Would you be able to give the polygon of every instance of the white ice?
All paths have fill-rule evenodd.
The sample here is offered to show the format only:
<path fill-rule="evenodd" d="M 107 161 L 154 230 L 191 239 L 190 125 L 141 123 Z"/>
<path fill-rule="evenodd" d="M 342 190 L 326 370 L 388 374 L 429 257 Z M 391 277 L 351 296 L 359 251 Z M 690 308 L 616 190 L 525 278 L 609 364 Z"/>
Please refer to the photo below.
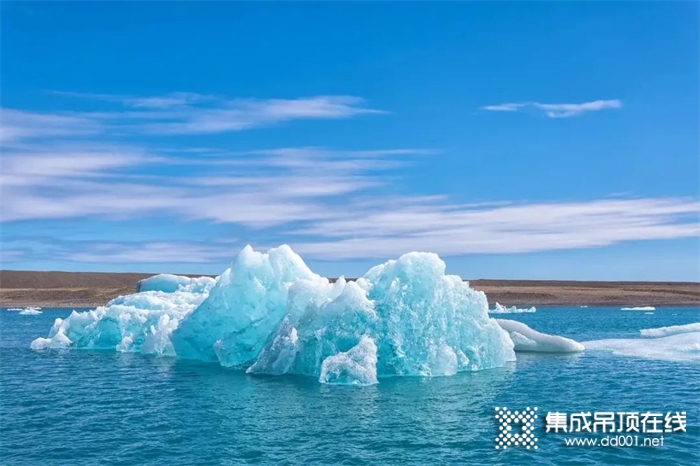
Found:
<path fill-rule="evenodd" d="M 208 292 L 207 287 L 197 282 L 182 286 L 176 291 L 169 293 L 162 291 L 147 291 L 119 297 L 96 309 L 84 312 L 73 311 L 66 319 L 56 319 L 48 337 L 34 340 L 31 345 L 32 349 L 67 347 L 107 349 L 165 355 L 175 355 L 170 340 L 170 335 L 182 318 L 193 310 L 204 300 Z M 210 286 L 214 283 L 212 279 Z"/>
<path fill-rule="evenodd" d="M 621 310 L 630 311 L 653 311 L 657 309 L 653 306 L 640 306 L 638 307 L 622 307 Z"/>
<path fill-rule="evenodd" d="M 346 352 L 341 352 L 326 358 L 323 362 L 321 368 L 321 373 L 319 379 L 321 383 L 341 384 L 360 385 L 370 385 L 378 383 L 376 370 L 377 360 L 377 348 L 373 340 L 367 336 L 363 336 L 358 344 Z"/>
<path fill-rule="evenodd" d="M 42 314 L 41 308 L 35 307 L 28 307 L 21 310 L 20 309 L 19 315 L 37 315 Z"/>
<path fill-rule="evenodd" d="M 532 313 L 536 312 L 536 308 L 534 306 L 529 308 L 517 308 L 516 306 L 508 307 L 502 305 L 497 302 L 495 305 L 494 309 L 490 309 L 488 313 L 497 314 L 501 314 L 524 313 Z"/>
<path fill-rule="evenodd" d="M 522 323 L 517 321 L 501 319 L 496 319 L 499 325 L 508 332 L 514 344 L 514 348 L 516 352 L 546 352 L 563 353 L 580 352 L 584 350 L 584 345 L 571 339 L 560 336 L 545 334 L 534 330 Z"/>
<path fill-rule="evenodd" d="M 609 339 L 584 342 L 587 350 L 596 350 L 609 351 L 617 355 L 650 359 L 692 362 L 700 362 L 700 332 L 695 331 L 684 333 L 679 333 L 657 338 L 617 339 Z"/>
<path fill-rule="evenodd" d="M 700 322 L 698 323 L 694 323 L 683 325 L 672 326 L 664 327 L 657 328 L 645 329 L 640 330 L 640 334 L 644 337 L 657 338 L 686 333 L 696 332 L 700 332 Z"/>

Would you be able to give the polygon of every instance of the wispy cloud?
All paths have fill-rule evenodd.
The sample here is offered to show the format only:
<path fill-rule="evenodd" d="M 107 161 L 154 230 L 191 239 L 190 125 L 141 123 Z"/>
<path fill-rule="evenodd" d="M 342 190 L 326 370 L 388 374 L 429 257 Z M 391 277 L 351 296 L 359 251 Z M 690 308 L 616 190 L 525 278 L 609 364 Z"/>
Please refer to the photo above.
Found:
<path fill-rule="evenodd" d="M 363 114 L 376 114 L 385 112 L 363 107 L 363 99 L 351 96 L 319 96 L 310 98 L 294 99 L 280 99 L 258 100 L 253 99 L 228 101 L 217 107 L 191 107 L 169 115 L 165 118 L 154 118 L 154 114 L 146 112 L 128 114 L 132 119 L 147 119 L 149 122 L 139 125 L 144 132 L 158 134 L 202 134 L 238 131 L 292 120 L 315 119 L 341 119 Z"/>
<path fill-rule="evenodd" d="M 23 140 L 49 138 L 92 135 L 100 132 L 103 126 L 100 122 L 88 116 L 79 116 L 68 114 L 56 114 L 32 112 L 6 108 L 1 108 L 0 113 L 0 141 L 3 145 Z"/>
<path fill-rule="evenodd" d="M 64 259 L 75 262 L 124 263 L 204 263 L 217 262 L 236 253 L 230 245 L 208 244 L 193 242 L 147 242 L 145 243 L 98 243 L 90 245 L 82 250 L 71 252 L 64 254 Z"/>
<path fill-rule="evenodd" d="M 456 204 L 445 196 L 398 195 L 395 190 L 395 169 L 420 162 L 429 152 L 409 149 L 348 151 L 314 147 L 284 148 L 223 155 L 213 150 L 186 170 L 168 174 L 168 164 L 193 163 L 185 156 L 125 146 L 42 146 L 4 152 L 2 162 L 0 218 L 5 222 L 25 220 L 97 218 L 118 221 L 157 216 L 236 225 L 247 229 L 246 238 L 266 237 L 269 244 L 287 242 L 302 254 L 318 259 L 389 258 L 411 250 L 433 251 L 446 256 L 474 253 L 517 253 L 602 246 L 628 241 L 694 237 L 700 235 L 699 200 L 682 198 L 618 198 L 562 203 L 512 203 Z M 178 262 L 213 262 L 217 254 L 234 254 L 223 247 L 204 248 L 200 245 L 173 244 L 152 238 L 146 255 L 115 244 L 108 247 L 94 246 L 70 253 L 70 260 L 155 262 L 169 260 L 175 252 L 168 252 L 168 247 L 185 248 Z"/>
<path fill-rule="evenodd" d="M 59 239 L 44 237 L 27 236 L 21 238 L 11 237 L 3 238 L 3 247 L 0 251 L 0 260 L 6 264 L 21 261 L 42 261 L 49 257 L 54 261 L 62 261 L 88 263 L 143 263 L 209 263 L 224 262 L 235 254 L 243 245 L 231 240 L 224 242 L 180 241 L 148 241 L 144 242 L 126 241 L 83 241 Z"/>
<path fill-rule="evenodd" d="M 5 151 L 2 161 L 3 174 L 0 185 L 3 201 L 0 205 L 2 221 L 96 217 L 110 219 L 138 218 L 153 215 L 170 215 L 192 220 L 233 223 L 254 228 L 261 228 L 293 222 L 333 217 L 339 214 L 329 206 L 348 196 L 367 195 L 369 189 L 377 190 L 390 181 L 385 172 L 409 164 L 417 156 L 424 155 L 424 151 L 406 149 L 371 151 L 340 151 L 315 147 L 285 148 L 221 155 L 214 152 L 208 157 L 194 161 L 187 156 L 122 145 L 97 145 L 91 148 L 81 144 L 31 144 Z M 189 165 L 186 171 L 176 169 L 181 163 Z"/>
<path fill-rule="evenodd" d="M 29 139 L 86 135 L 108 135 L 114 137 L 141 135 L 209 134 L 241 131 L 296 120 L 314 120 L 343 119 L 365 114 L 382 114 L 387 112 L 365 106 L 362 98 L 353 96 L 333 95 L 316 96 L 292 99 L 230 99 L 214 96 L 183 92 L 156 96 L 127 96 L 104 94 L 88 94 L 53 91 L 52 93 L 63 97 L 92 99 L 116 105 L 120 108 L 95 111 L 42 113 L 11 109 L 2 109 L 2 135 L 0 141 L 5 145 Z"/>
<path fill-rule="evenodd" d="M 60 96 L 93 100 L 98 100 L 113 103 L 117 103 L 127 107 L 140 108 L 147 108 L 162 109 L 176 107 L 223 99 L 210 95 L 206 95 L 190 92 L 176 92 L 158 96 L 140 96 L 90 93 L 84 93 L 69 91 L 48 91 L 49 94 Z"/>
<path fill-rule="evenodd" d="M 368 151 L 346 151 L 315 147 L 262 150 L 222 157 L 215 152 L 183 172 L 167 173 L 166 156 L 171 163 L 191 163 L 188 159 L 130 147 L 95 147 L 91 152 L 82 146 L 68 147 L 14 151 L 3 155 L 1 219 L 5 221 L 80 218 L 99 218 L 116 221 L 158 216 L 236 225 L 248 229 L 250 238 L 259 238 L 262 232 L 272 242 L 288 242 L 301 253 L 318 259 L 387 258 L 412 250 L 432 251 L 447 256 L 471 253 L 517 253 L 602 246 L 628 241 L 692 237 L 700 235 L 699 200 L 683 198 L 611 198 L 574 202 L 456 204 L 444 196 L 399 195 L 395 191 L 394 169 L 421 162 L 427 151 L 403 149 Z M 113 245 L 108 248 L 93 247 L 71 255 L 72 260 L 138 260 L 137 254 Z M 142 263 L 170 257 L 167 244 L 154 239 L 147 255 L 142 255 Z M 218 247 L 206 251 L 196 244 L 186 261 L 206 261 L 224 250 Z M 146 176 L 141 171 L 155 171 L 159 174 Z"/>
<path fill-rule="evenodd" d="M 577 116 L 589 112 L 593 112 L 608 109 L 616 109 L 622 107 L 622 101 L 615 99 L 611 100 L 599 100 L 581 103 L 572 103 L 550 104 L 529 101 L 516 103 L 506 103 L 495 105 L 489 105 L 481 107 L 481 110 L 501 112 L 514 112 L 525 109 L 531 108 L 543 112 L 548 118 L 565 118 Z"/>
<path fill-rule="evenodd" d="M 291 120 L 344 118 L 382 112 L 366 107 L 360 98 L 343 96 L 320 96 L 298 99 L 229 99 L 186 92 L 161 96 L 68 95 L 64 97 L 95 99 L 120 108 L 89 112 L 40 113 L 8 109 L 2 110 L 2 153 L 0 185 L 0 221 L 7 223 L 32 220 L 97 219 L 119 222 L 145 218 L 166 218 L 184 222 L 233 225 L 242 236 L 239 246 L 253 238 L 270 244 L 288 242 L 299 252 L 316 259 L 389 258 L 411 250 L 429 250 L 448 256 L 470 253 L 517 253 L 602 246 L 628 241 L 694 237 L 700 234 L 698 199 L 674 198 L 635 198 L 631 195 L 572 202 L 513 202 L 505 200 L 481 204 L 458 203 L 443 193 L 408 194 L 400 179 L 405 170 L 440 156 L 438 151 L 410 148 L 349 150 L 321 147 L 282 147 L 237 152 L 209 146 L 193 139 L 189 145 L 161 147 L 157 138 L 143 136 L 237 131 Z M 222 242 L 176 241 L 148 238 L 140 245 L 115 241 L 53 246 L 3 242 L 2 260 L 20 260 L 32 251 L 40 251 L 58 259 L 85 262 L 213 262 L 234 255 L 233 245 Z M 484 110 L 516 112 L 529 107 L 555 119 L 621 106 L 620 101 L 598 101 L 579 104 L 511 103 L 485 107 Z"/>
<path fill-rule="evenodd" d="M 492 111 L 509 112 L 513 112 L 530 104 L 528 103 L 506 103 L 502 104 L 494 105 L 490 105 L 479 107 L 483 110 Z"/>
<path fill-rule="evenodd" d="M 317 257 L 333 258 L 372 257 L 386 258 L 412 250 L 433 251 L 446 256 L 470 253 L 519 253 L 604 246 L 626 241 L 694 237 L 700 234 L 699 210 L 700 204 L 697 200 L 681 198 L 643 198 L 639 199 L 609 199 L 564 203 L 529 203 L 479 207 L 446 205 L 442 203 L 412 204 L 396 209 L 385 209 L 375 206 L 376 211 L 352 217 L 319 221 L 307 228 L 294 232 L 305 237 L 319 238 L 314 241 L 291 242 L 299 251 Z"/>

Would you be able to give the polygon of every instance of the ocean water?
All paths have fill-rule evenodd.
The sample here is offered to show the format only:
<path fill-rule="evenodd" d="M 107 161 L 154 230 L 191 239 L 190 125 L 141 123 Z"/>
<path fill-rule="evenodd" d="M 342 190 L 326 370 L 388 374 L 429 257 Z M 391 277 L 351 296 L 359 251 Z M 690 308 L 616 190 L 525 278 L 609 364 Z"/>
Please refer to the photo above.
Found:
<path fill-rule="evenodd" d="M 700 464 L 700 364 L 636 358 L 595 351 L 572 355 L 518 354 L 518 361 L 501 368 L 434 378 L 407 377 L 383 379 L 376 385 L 361 387 L 324 385 L 307 376 L 254 376 L 215 364 L 109 351 L 79 350 L 30 351 L 31 340 L 46 335 L 55 317 L 65 318 L 71 310 L 45 309 L 39 315 L 23 315 L 0 308 L 0 463 L 4 465 L 106 465 L 367 464 L 616 464 L 691 465 Z M 566 413 L 586 411 L 668 412 L 687 411 L 687 432 L 665 433 L 663 447 L 639 447 L 564 446 L 568 434 L 545 432 L 544 413 L 557 411 Z M 688 308 L 659 308 L 652 314 L 608 308 L 540 308 L 536 313 L 497 315 L 522 322 L 539 331 L 564 336 L 580 341 L 614 338 L 638 338 L 641 329 L 700 322 L 700 310 Z M 529 450 L 519 447 L 496 451 L 494 439 L 499 432 L 493 408 L 505 406 L 513 410 L 536 406 L 542 415 L 535 426 L 539 449 Z"/>

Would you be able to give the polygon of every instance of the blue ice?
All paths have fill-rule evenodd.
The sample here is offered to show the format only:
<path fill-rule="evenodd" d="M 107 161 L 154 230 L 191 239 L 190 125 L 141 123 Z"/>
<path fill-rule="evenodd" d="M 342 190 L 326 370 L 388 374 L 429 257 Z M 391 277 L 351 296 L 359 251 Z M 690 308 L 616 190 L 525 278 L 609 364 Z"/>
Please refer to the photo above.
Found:
<path fill-rule="evenodd" d="M 323 383 L 368 385 L 388 376 L 445 376 L 461 372 L 500 367 L 515 359 L 512 338 L 488 314 L 488 303 L 484 293 L 474 290 L 458 276 L 446 275 L 444 262 L 435 254 L 413 252 L 374 267 L 356 281 L 338 280 L 334 283 L 314 273 L 289 246 L 284 245 L 264 253 L 256 252 L 249 246 L 243 249 L 229 269 L 216 279 L 159 275 L 140 282 L 138 293 L 120 297 L 97 309 L 56 320 L 48 338 L 38 338 L 32 344 L 33 349 L 58 347 L 103 348 L 217 362 L 223 366 L 244 369 L 251 373 L 281 374 L 292 373 L 313 376 Z"/>

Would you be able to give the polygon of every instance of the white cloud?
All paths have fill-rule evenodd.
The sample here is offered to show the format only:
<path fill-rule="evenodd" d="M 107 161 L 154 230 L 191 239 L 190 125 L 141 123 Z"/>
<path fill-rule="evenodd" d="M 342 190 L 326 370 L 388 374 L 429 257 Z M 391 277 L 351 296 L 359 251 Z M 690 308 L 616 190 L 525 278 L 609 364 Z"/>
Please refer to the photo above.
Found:
<path fill-rule="evenodd" d="M 295 233 L 318 240 L 291 242 L 294 248 L 313 257 L 332 259 L 363 257 L 389 258 L 411 250 L 430 251 L 447 256 L 471 253 L 519 253 L 604 246 L 626 241 L 671 239 L 698 236 L 700 232 L 698 217 L 700 202 L 692 199 L 660 198 L 610 199 L 565 203 L 535 203 L 481 208 L 456 206 L 448 207 L 436 203 L 419 206 L 408 205 L 398 209 L 377 209 L 374 213 L 339 219 L 323 220 Z"/>
<path fill-rule="evenodd" d="M 2 108 L 0 142 L 5 145 L 41 138 L 95 135 L 117 137 L 145 135 L 204 134 L 234 132 L 296 120 L 342 119 L 365 114 L 382 114 L 387 112 L 366 107 L 360 97 L 336 95 L 289 99 L 229 99 L 193 93 L 174 93 L 161 96 L 124 96 L 104 94 L 86 94 L 55 91 L 51 93 L 68 97 L 89 98 L 120 105 L 127 108 L 85 112 L 60 112 L 46 113 Z"/>
<path fill-rule="evenodd" d="M 221 102 L 217 107 L 190 107 L 159 118 L 152 118 L 156 115 L 149 112 L 133 113 L 129 115 L 135 119 L 163 120 L 141 124 L 140 129 L 147 133 L 160 134 L 201 134 L 238 131 L 298 119 L 341 119 L 363 114 L 376 114 L 385 112 L 363 107 L 363 100 L 357 97 L 345 96 L 315 96 L 317 97 L 294 99 L 272 99 L 264 100 L 250 99 Z"/>
<path fill-rule="evenodd" d="M 504 103 L 506 104 L 490 105 L 481 107 L 481 109 L 491 111 L 496 111 L 513 112 L 525 106 L 529 105 L 529 103 Z"/>
<path fill-rule="evenodd" d="M 4 145 L 18 141 L 34 139 L 91 135 L 102 131 L 102 124 L 88 117 L 77 116 L 69 114 L 64 115 L 47 113 L 41 113 L 5 108 L 1 108 L 0 113 L 0 144 Z"/>
<path fill-rule="evenodd" d="M 238 250 L 228 245 L 206 244 L 190 242 L 147 242 L 138 244 L 116 243 L 101 243 L 90 245 L 82 251 L 70 252 L 63 255 L 64 259 L 76 262 L 99 263 L 205 263 L 218 262 L 235 256 Z"/>
<path fill-rule="evenodd" d="M 144 97 L 138 96 L 86 93 L 66 91 L 49 91 L 50 94 L 67 97 L 81 98 L 121 104 L 125 106 L 137 108 L 147 108 L 162 109 L 181 106 L 215 100 L 218 98 L 214 96 L 190 92 L 178 92 L 170 93 L 160 96 L 148 96 Z"/>
<path fill-rule="evenodd" d="M 268 244 L 288 242 L 301 253 L 317 259 L 390 258 L 411 250 L 429 250 L 446 256 L 473 253 L 516 253 L 601 246 L 627 241 L 684 238 L 700 235 L 698 199 L 621 197 L 572 202 L 459 204 L 445 195 L 405 195 L 399 182 L 401 170 L 437 152 L 423 149 L 343 150 L 315 147 L 291 147 L 237 152 L 196 145 L 167 149 L 135 142 L 144 134 L 227 132 L 298 119 L 332 119 L 379 111 L 364 107 L 361 98 L 339 96 L 320 96 L 303 99 L 233 100 L 189 93 L 149 97 L 101 95 L 69 95 L 101 100 L 127 109 L 77 113 L 36 113 L 17 110 L 2 111 L 3 142 L 0 215 L 1 222 L 66 219 L 103 219 L 118 221 L 157 217 L 235 225 L 248 238 L 262 239 Z M 85 262 L 213 262 L 233 254 L 228 245 L 193 242 L 164 242 L 154 238 L 140 246 L 121 243 L 87 244 L 54 251 L 52 257 Z M 491 111 L 517 111 L 531 107 L 554 119 L 621 106 L 620 101 L 598 101 L 579 104 L 514 103 L 483 107 Z M 3 257 L 20 257 L 4 244 Z"/>
<path fill-rule="evenodd" d="M 697 199 L 620 197 L 577 202 L 456 204 L 444 196 L 414 196 L 397 194 L 395 169 L 417 162 L 430 151 L 405 149 L 346 151 L 315 147 L 285 148 L 232 153 L 198 149 L 201 158 L 191 161 L 189 152 L 165 152 L 115 144 L 94 145 L 64 142 L 52 145 L 43 143 L 15 146 L 3 154 L 2 165 L 0 217 L 4 222 L 43 219 L 99 218 L 117 221 L 148 217 L 168 216 L 184 220 L 234 224 L 249 230 L 249 237 L 258 238 L 261 233 L 271 242 L 288 242 L 302 254 L 323 259 L 394 257 L 410 250 L 428 250 L 447 256 L 471 253 L 516 253 L 601 246 L 627 241 L 682 238 L 700 235 L 698 216 L 700 205 Z M 136 255 L 115 250 L 110 252 L 98 251 L 103 257 L 137 259 Z M 101 257 L 93 250 L 74 255 L 75 260 L 87 261 Z M 150 256 L 168 257 L 164 245 L 149 251 Z M 188 164 L 184 171 L 177 164 Z"/>
<path fill-rule="evenodd" d="M 216 154 L 193 162 L 188 156 L 117 145 L 97 145 L 91 150 L 87 145 L 57 144 L 24 145 L 4 152 L 2 162 L 0 218 L 4 221 L 97 217 L 109 219 L 120 219 L 158 215 L 171 215 L 186 219 L 233 223 L 259 229 L 292 222 L 334 217 L 339 214 L 330 205 L 342 204 L 347 196 L 355 196 L 382 188 L 388 181 L 381 174 L 390 168 L 397 168 L 409 162 L 412 155 L 424 153 L 405 149 L 382 151 L 336 151 L 320 148 L 289 148 L 222 155 Z M 169 172 L 170 166 L 188 163 L 188 169 Z"/>
<path fill-rule="evenodd" d="M 97 241 L 87 241 L 67 240 L 28 236 L 23 238 L 10 237 L 3 239 L 3 247 L 0 251 L 0 257 L 4 263 L 44 260 L 48 257 L 53 261 L 62 261 L 92 263 L 199 263 L 228 262 L 243 247 L 235 241 L 208 243 L 197 241 L 147 241 L 143 242 Z"/>
<path fill-rule="evenodd" d="M 599 100 L 575 104 L 549 104 L 534 102 L 507 103 L 495 105 L 482 106 L 481 110 L 507 112 L 513 112 L 528 108 L 532 108 L 542 111 L 548 118 L 566 118 L 580 115 L 587 112 L 599 111 L 607 109 L 614 109 L 622 107 L 622 101 L 615 99 L 613 100 Z"/>

